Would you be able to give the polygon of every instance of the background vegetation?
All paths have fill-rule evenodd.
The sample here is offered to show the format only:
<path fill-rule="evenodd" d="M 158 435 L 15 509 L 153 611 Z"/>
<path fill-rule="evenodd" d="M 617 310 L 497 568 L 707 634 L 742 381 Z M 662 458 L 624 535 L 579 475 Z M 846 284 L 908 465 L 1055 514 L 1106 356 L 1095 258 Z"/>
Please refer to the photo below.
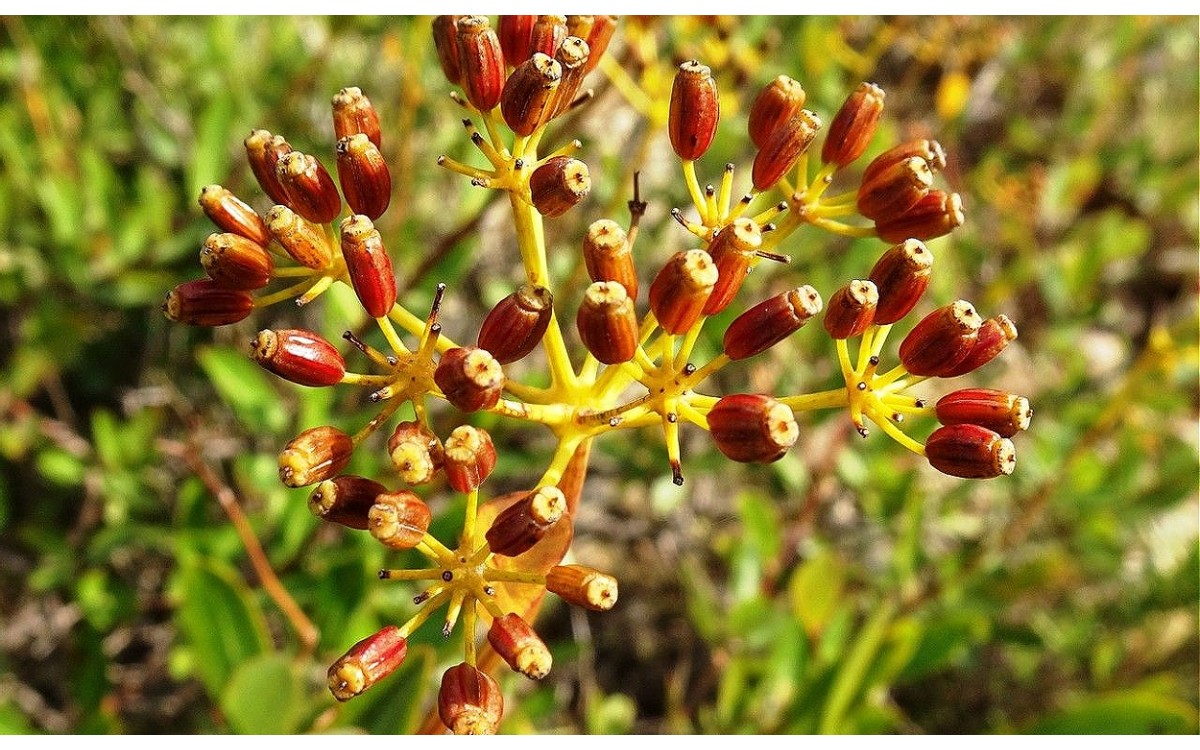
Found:
<path fill-rule="evenodd" d="M 932 247 L 940 261 L 931 293 L 939 302 L 964 297 L 1017 320 L 1022 338 L 974 381 L 1027 394 L 1037 411 L 1013 477 L 974 484 L 944 478 L 878 434 L 860 442 L 841 412 L 806 417 L 800 446 L 768 469 L 729 465 L 702 434 L 689 434 L 686 488 L 674 489 L 654 438 L 597 444 L 576 533 L 576 556 L 619 575 L 623 593 L 616 611 L 593 617 L 550 603 L 537 625 L 555 652 L 555 670 L 543 684 L 506 676 L 507 732 L 1196 732 L 1198 696 L 1197 391 L 1197 33 L 1193 19 L 662 19 L 647 50 L 609 49 L 660 96 L 679 58 L 697 56 L 721 70 L 725 120 L 701 174 L 750 159 L 743 112 L 758 86 L 782 72 L 803 82 L 812 108 L 829 117 L 855 82 L 872 79 L 888 91 L 886 122 L 875 149 L 900 137 L 935 135 L 952 155 L 946 180 L 965 197 L 968 225 Z M 380 110 L 397 192 L 381 226 L 412 308 L 425 306 L 435 280 L 453 281 L 445 317 L 448 334 L 472 338 L 482 314 L 518 277 L 511 231 L 487 194 L 434 167 L 437 153 L 469 154 L 430 45 L 427 20 L 103 18 L 3 18 L 0 37 L 0 732 L 295 732 L 356 727 L 378 733 L 417 728 L 453 651 L 423 628 L 402 671 L 347 707 L 335 707 L 322 682 L 326 663 L 382 623 L 405 620 L 413 591 L 373 580 L 386 555 L 371 539 L 318 525 L 305 508 L 305 492 L 284 490 L 275 478 L 275 452 L 303 426 L 365 422 L 358 391 L 302 391 L 267 378 L 243 356 L 253 330 L 289 321 L 337 334 L 362 313 L 343 295 L 304 313 L 275 309 L 216 332 L 169 325 L 157 308 L 166 289 L 199 273 L 196 256 L 208 228 L 194 201 L 202 185 L 217 181 L 262 205 L 240 149 L 245 133 L 261 125 L 312 153 L 331 154 L 330 96 L 344 85 L 361 85 Z M 661 126 L 666 101 L 639 116 L 600 74 L 596 101 L 560 132 L 582 138 L 595 186 L 589 202 L 549 227 L 557 277 L 581 280 L 575 248 L 583 226 L 600 215 L 624 220 L 632 170 L 640 168 L 650 208 L 639 249 L 647 270 L 687 241 L 667 212 L 687 200 Z M 770 283 L 811 283 L 824 293 L 867 270 L 882 245 L 802 231 L 785 248 L 796 260 Z M 725 390 L 834 382 L 833 347 L 817 326 L 751 367 L 721 373 Z M 262 586 L 231 517 L 240 511 L 290 594 L 321 633 L 312 654 Z M 495 493 L 525 486 L 548 459 L 542 433 L 501 431 Z M 357 455 L 356 472 L 388 477 L 383 450 Z M 453 508 L 435 498 L 443 539 L 457 527 Z"/>

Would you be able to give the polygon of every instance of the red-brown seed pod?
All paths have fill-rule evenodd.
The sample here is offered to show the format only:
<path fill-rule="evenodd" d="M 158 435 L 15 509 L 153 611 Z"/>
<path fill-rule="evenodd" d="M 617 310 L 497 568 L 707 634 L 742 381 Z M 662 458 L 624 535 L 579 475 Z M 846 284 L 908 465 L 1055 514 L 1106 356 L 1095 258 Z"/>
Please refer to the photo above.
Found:
<path fill-rule="evenodd" d="M 600 219 L 590 225 L 583 239 L 583 256 L 588 274 L 592 282 L 613 281 L 621 284 L 631 300 L 636 300 L 638 289 L 638 279 L 627 234 L 616 222 L 606 219 Z"/>
<path fill-rule="evenodd" d="M 565 111 L 576 99 L 587 71 L 586 63 L 590 55 L 590 50 L 585 40 L 572 34 L 564 39 L 555 56 L 555 60 L 559 63 L 562 74 L 562 81 L 554 96 L 550 114 L 551 118 L 556 117 Z"/>
<path fill-rule="evenodd" d="M 343 475 L 330 479 L 324 480 L 315 487 L 308 500 L 308 506 L 311 512 L 319 518 L 357 530 L 366 530 L 369 525 L 369 512 L 377 496 L 388 491 L 384 485 L 368 478 L 352 475 Z"/>
<path fill-rule="evenodd" d="M 334 181 L 320 161 L 311 155 L 293 151 L 281 158 L 276 164 L 276 174 L 288 197 L 287 204 L 308 221 L 318 224 L 328 223 L 334 220 L 341 211 L 341 199 Z"/>
<path fill-rule="evenodd" d="M 468 493 L 478 488 L 487 478 L 495 467 L 497 456 L 493 441 L 486 430 L 463 424 L 453 431 L 445 443 L 445 461 L 444 466 L 448 484 L 457 492 Z"/>
<path fill-rule="evenodd" d="M 414 421 L 403 421 L 397 425 L 387 442 L 389 455 L 402 480 L 411 485 L 430 483 L 444 464 L 444 449 L 439 438 L 420 422 Z"/>
<path fill-rule="evenodd" d="M 383 493 L 376 496 L 375 501 L 368 513 L 368 530 L 379 541 L 391 549 L 410 549 L 416 546 L 425 536 L 432 518 L 430 508 L 416 495 L 407 489 L 389 493 Z"/>
<path fill-rule="evenodd" d="M 875 284 L 868 280 L 854 280 L 840 288 L 831 296 L 825 312 L 824 327 L 833 339 L 846 339 L 861 335 L 873 322 L 879 296 Z"/>
<path fill-rule="evenodd" d="M 805 285 L 771 297 L 746 311 L 731 323 L 723 338 L 724 353 L 732 360 L 742 360 L 759 354 L 791 335 L 822 310 L 822 299 L 813 287 Z"/>
<path fill-rule="evenodd" d="M 708 413 L 709 430 L 720 451 L 731 460 L 742 462 L 767 463 L 780 460 L 799 438 L 799 429 L 791 409 L 770 396 L 758 394 L 734 394 L 722 397 Z"/>
<path fill-rule="evenodd" d="M 633 360 L 638 344 L 638 325 L 633 301 L 619 282 L 600 281 L 588 286 L 577 313 L 576 323 L 581 340 L 587 350 L 600 362 L 606 364 L 617 364 Z"/>
<path fill-rule="evenodd" d="M 266 217 L 268 230 L 274 238 L 294 260 L 302 265 L 315 270 L 325 269 L 332 263 L 333 251 L 321 230 L 284 205 L 276 205 L 269 210 Z"/>
<path fill-rule="evenodd" d="M 920 321 L 903 340 L 899 348 L 899 358 L 910 374 L 918 376 L 939 376 L 950 371 L 966 357 L 977 340 L 979 331 L 983 321 L 972 305 L 964 300 L 958 300 L 933 311 Z"/>
<path fill-rule="evenodd" d="M 256 129 L 245 139 L 244 144 L 249 164 L 258 183 L 275 204 L 287 204 L 289 200 L 287 193 L 277 176 L 277 162 L 293 150 L 282 136 L 274 135 L 264 129 Z"/>
<path fill-rule="evenodd" d="M 358 134 L 364 134 L 377 149 L 381 149 L 381 129 L 378 114 L 370 101 L 358 87 L 347 87 L 342 89 L 332 98 L 332 112 L 335 135 L 337 140 Z"/>
<path fill-rule="evenodd" d="M 502 365 L 520 360 L 532 352 L 544 336 L 553 313 L 553 297 L 546 287 L 524 284 L 515 292 L 502 299 L 488 314 L 482 324 L 477 341 L 479 347 L 488 351 Z"/>
<path fill-rule="evenodd" d="M 353 213 L 365 215 L 372 220 L 378 219 L 389 207 L 392 190 L 392 182 L 387 164 L 378 148 L 366 134 L 359 133 L 339 139 L 336 146 L 337 166 L 339 180 L 348 205 Z"/>
<path fill-rule="evenodd" d="M 906 316 L 914 307 L 924 293 L 930 281 L 933 255 L 920 240 L 909 239 L 890 248 L 881 256 L 872 269 L 869 277 L 878 290 L 878 302 L 873 321 L 880 325 L 892 324 Z"/>
<path fill-rule="evenodd" d="M 1018 335 L 1015 323 L 1005 315 L 1000 315 L 985 320 L 981 326 L 974 344 L 961 362 L 945 371 L 941 376 L 948 378 L 972 372 L 998 356 Z"/>
<path fill-rule="evenodd" d="M 387 315 L 396 301 L 397 293 L 392 263 L 378 231 L 368 217 L 361 215 L 351 215 L 341 222 L 341 248 L 351 282 L 357 296 L 367 313 L 374 318 L 381 318 Z"/>
<path fill-rule="evenodd" d="M 265 247 L 240 235 L 226 232 L 209 234 L 200 252 L 200 262 L 208 276 L 218 285 L 225 288 L 241 290 L 261 289 L 270 283 L 274 266 L 273 259 Z"/>
<path fill-rule="evenodd" d="M 506 123 L 518 136 L 529 136 L 544 122 L 550 119 L 554 100 L 562 79 L 562 69 L 557 61 L 541 53 L 536 53 L 515 68 L 505 83 L 500 100 L 502 115 Z"/>
<path fill-rule="evenodd" d="M 263 246 L 269 245 L 271 237 L 262 218 L 248 205 L 226 188 L 215 184 L 202 187 L 198 202 L 205 214 L 221 231 L 237 234 Z"/>
<path fill-rule="evenodd" d="M 402 664 L 407 654 L 407 643 L 399 628 L 389 624 L 373 635 L 360 641 L 329 667 L 327 674 L 328 687 L 335 698 L 343 702 L 360 694 L 390 674 Z"/>
<path fill-rule="evenodd" d="M 316 387 L 330 386 L 339 383 L 345 374 L 345 363 L 342 356 L 333 345 L 314 332 L 302 329 L 268 330 L 261 330 L 251 342 L 251 355 L 260 366 L 286 380 L 303 386 Z"/>
<path fill-rule="evenodd" d="M 762 148 L 773 133 L 802 109 L 806 99 L 806 94 L 800 83 L 785 75 L 780 75 L 764 87 L 756 97 L 750 108 L 748 125 L 750 138 L 757 148 Z"/>
<path fill-rule="evenodd" d="M 756 154 L 752 169 L 752 181 L 755 188 L 760 191 L 768 190 L 787 174 L 810 146 L 821 126 L 821 120 L 809 110 L 801 110 L 775 130 Z"/>
<path fill-rule="evenodd" d="M 456 23 L 460 73 L 464 90 L 468 100 L 474 107 L 482 112 L 490 111 L 499 103 L 505 79 L 505 68 L 503 55 L 498 38 L 486 16 L 471 15 L 460 18 Z"/>
<path fill-rule="evenodd" d="M 694 59 L 681 64 L 674 78 L 669 108 L 668 132 L 673 149 L 681 160 L 693 161 L 701 157 L 708 149 L 715 135 L 720 113 L 717 86 L 709 68 Z"/>
<path fill-rule="evenodd" d="M 508 507 L 498 515 L 485 535 L 492 553 L 512 557 L 526 552 L 542 539 L 550 528 L 561 519 L 568 509 L 564 495 L 556 486 L 546 486 L 536 490 L 523 499 Z"/>
<path fill-rule="evenodd" d="M 498 36 L 504 59 L 508 65 L 518 67 L 531 58 L 533 52 L 532 43 L 532 36 L 533 28 L 537 15 L 500 15 L 498 23 Z"/>
<path fill-rule="evenodd" d="M 863 82 L 849 96 L 831 122 L 822 149 L 822 162 L 843 167 L 856 160 L 865 152 L 881 118 L 884 105 L 885 92 L 875 84 Z"/>
<path fill-rule="evenodd" d="M 870 181 L 864 180 L 857 191 L 856 206 L 860 214 L 875 221 L 887 221 L 900 216 L 909 210 L 928 194 L 932 184 L 933 174 L 925 160 L 919 157 L 911 157 L 891 164 L 885 169 L 877 171 Z"/>
<path fill-rule="evenodd" d="M 979 479 L 992 478 L 1013 473 L 1016 464 L 1015 448 L 1010 440 L 985 427 L 971 424 L 955 424 L 937 428 L 925 442 L 926 457 L 932 467 L 945 474 L 966 479 Z"/>
<path fill-rule="evenodd" d="M 972 388 L 955 391 L 944 396 L 936 403 L 935 410 L 938 419 L 943 425 L 962 424 L 974 424 L 992 430 L 1003 437 L 1011 437 L 1020 431 L 1026 430 L 1031 422 L 1032 410 L 1028 400 L 1023 397 L 994 389 Z"/>
<path fill-rule="evenodd" d="M 553 58 L 567 35 L 567 28 L 566 17 L 561 15 L 538 15 L 531 29 L 531 49 L 532 53 L 540 52 Z"/>
<path fill-rule="evenodd" d="M 533 679 L 541 679 L 549 674 L 552 664 L 552 657 L 546 645 L 527 622 L 516 613 L 509 613 L 494 619 L 488 633 L 488 640 L 497 653 L 513 670 Z"/>
<path fill-rule="evenodd" d="M 720 230 L 710 243 L 707 250 L 718 270 L 718 279 L 702 310 L 703 315 L 712 315 L 723 311 L 733 300 L 749 272 L 751 262 L 762 243 L 762 235 L 759 224 L 743 216 Z"/>
<path fill-rule="evenodd" d="M 948 194 L 940 190 L 931 190 L 904 214 L 876 223 L 876 232 L 881 239 L 888 242 L 899 242 L 909 238 L 927 240 L 945 235 L 962 224 L 965 219 L 961 198 L 957 193 Z"/>
<path fill-rule="evenodd" d="M 460 56 L 458 44 L 456 23 L 463 16 L 455 15 L 440 15 L 435 17 L 432 23 L 432 32 L 439 63 L 446 78 L 452 84 L 459 84 L 462 78 L 459 60 Z"/>
<path fill-rule="evenodd" d="M 335 476 L 348 464 L 353 453 L 354 445 L 351 436 L 332 426 L 320 426 L 306 430 L 288 443 L 280 453 L 278 461 L 280 479 L 284 485 L 295 488 L 315 484 Z"/>
<path fill-rule="evenodd" d="M 718 279 L 717 267 L 707 252 L 698 249 L 676 253 L 664 266 L 652 283 L 649 292 L 650 307 L 664 331 L 670 334 L 684 333 L 694 325 L 701 315 L 705 305 Z"/>
<path fill-rule="evenodd" d="M 614 15 L 594 15 L 590 33 L 585 37 L 589 47 L 589 57 L 585 67 L 587 73 L 595 68 L 604 54 L 615 32 L 619 17 Z"/>
<path fill-rule="evenodd" d="M 566 156 L 557 156 L 548 160 L 531 174 L 529 184 L 532 201 L 535 207 L 543 216 L 552 218 L 559 216 L 582 201 L 590 191 L 590 175 L 586 164 L 578 159 Z"/>
<path fill-rule="evenodd" d="M 438 712 L 443 724 L 457 735 L 491 735 L 496 733 L 503 714 L 503 697 L 499 686 L 493 678 L 468 663 L 461 663 L 447 670 L 443 676 L 438 697 Z"/>
<path fill-rule="evenodd" d="M 618 584 L 616 579 L 611 576 L 582 565 L 559 565 L 551 569 L 546 576 L 546 588 L 571 604 L 595 611 L 609 611 L 618 600 Z"/>
<path fill-rule="evenodd" d="M 936 173 L 946 166 L 946 157 L 943 147 L 935 140 L 919 139 L 901 143 L 884 152 L 871 161 L 864 171 L 862 179 L 864 183 L 874 180 L 880 172 L 889 168 L 897 163 L 913 157 L 919 157 L 926 161 L 931 171 Z"/>
<path fill-rule="evenodd" d="M 168 292 L 161 308 L 168 319 L 174 322 L 197 326 L 219 326 L 232 324 L 247 318 L 253 309 L 253 298 L 247 292 L 223 288 L 210 279 L 202 279 L 181 284 Z"/>
<path fill-rule="evenodd" d="M 446 351 L 442 356 L 434 373 L 434 380 L 448 401 L 462 411 L 468 413 L 492 408 L 498 402 L 505 383 L 505 377 L 501 366 L 487 350 L 473 347 L 458 347 Z"/>

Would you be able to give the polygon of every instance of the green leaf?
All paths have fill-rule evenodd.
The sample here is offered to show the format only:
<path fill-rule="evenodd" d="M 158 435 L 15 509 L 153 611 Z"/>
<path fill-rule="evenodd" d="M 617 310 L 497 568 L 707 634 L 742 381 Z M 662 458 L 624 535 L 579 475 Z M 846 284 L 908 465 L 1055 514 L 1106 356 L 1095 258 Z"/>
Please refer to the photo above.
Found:
<path fill-rule="evenodd" d="M 605 735 L 626 734 L 632 729 L 637 713 L 636 705 L 632 699 L 622 694 L 613 694 L 590 701 L 588 705 L 587 722 L 589 733 L 595 735 Z"/>
<path fill-rule="evenodd" d="M 287 734 L 296 731 L 304 709 L 301 687 L 294 677 L 288 660 L 281 654 L 266 654 L 239 665 L 220 697 L 220 705 L 232 729 L 241 734 Z"/>
<path fill-rule="evenodd" d="M 824 550 L 798 567 L 791 579 L 789 591 L 793 614 L 803 625 L 810 638 L 816 638 L 824 629 L 841 597 L 845 576 L 844 566 L 832 551 Z"/>
<path fill-rule="evenodd" d="M 265 373 L 245 356 L 231 348 L 214 346 L 201 349 L 196 356 L 220 396 L 231 409 L 250 433 L 259 433 L 265 431 L 273 433 L 281 431 L 288 421 L 286 410 Z"/>
<path fill-rule="evenodd" d="M 6 703 L 0 703 L 0 735 L 30 734 L 34 731 L 32 726 L 23 713 L 17 708 Z"/>
<path fill-rule="evenodd" d="M 1027 730 L 1031 733 L 1056 734 L 1164 734 L 1195 733 L 1197 724 L 1196 708 L 1185 702 L 1144 691 L 1128 691 L 1085 699 L 1069 709 L 1041 719 Z"/>

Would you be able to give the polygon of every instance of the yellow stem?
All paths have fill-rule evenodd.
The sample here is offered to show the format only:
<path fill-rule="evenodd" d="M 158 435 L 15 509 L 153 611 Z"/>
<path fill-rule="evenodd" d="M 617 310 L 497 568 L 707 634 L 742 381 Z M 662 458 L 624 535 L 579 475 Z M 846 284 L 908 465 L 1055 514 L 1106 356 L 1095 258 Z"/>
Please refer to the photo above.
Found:
<path fill-rule="evenodd" d="M 420 605 L 421 607 L 416 614 L 400 627 L 399 634 L 402 637 L 407 638 L 429 618 L 436 610 L 443 603 L 449 598 L 450 594 L 448 591 L 443 591 L 428 599 Z"/>
<path fill-rule="evenodd" d="M 693 204 L 697 211 L 702 224 L 709 225 L 709 221 L 707 211 L 707 203 L 699 184 L 696 173 L 694 161 L 686 160 L 681 162 L 687 188 Z"/>

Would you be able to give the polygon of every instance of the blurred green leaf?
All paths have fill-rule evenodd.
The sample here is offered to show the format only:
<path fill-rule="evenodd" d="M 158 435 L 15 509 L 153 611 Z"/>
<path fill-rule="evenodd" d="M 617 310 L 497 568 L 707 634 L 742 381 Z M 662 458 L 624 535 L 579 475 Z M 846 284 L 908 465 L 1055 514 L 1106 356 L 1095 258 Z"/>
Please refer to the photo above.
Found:
<path fill-rule="evenodd" d="M 845 576 L 844 569 L 834 552 L 827 549 L 821 551 L 798 567 L 793 575 L 789 585 L 789 591 L 793 614 L 803 625 L 810 638 L 817 638 L 826 626 L 836 606 L 841 599 Z"/>
<path fill-rule="evenodd" d="M 220 704 L 225 717 L 236 732 L 244 734 L 289 734 L 298 730 L 304 706 L 301 687 L 293 675 L 291 664 L 284 656 L 277 654 L 264 654 L 238 665 L 221 693 Z"/>
<path fill-rule="evenodd" d="M 288 422 L 286 410 L 266 374 L 245 355 L 230 348 L 213 346 L 200 349 L 197 353 L 197 359 L 220 395 L 249 432 L 254 433 L 264 430 L 274 433 L 280 431 Z"/>
<path fill-rule="evenodd" d="M 1171 734 L 1194 733 L 1197 727 L 1196 707 L 1182 701 L 1143 691 L 1134 690 L 1083 699 L 1071 708 L 1048 716 L 1038 721 L 1025 731 L 1033 734 Z"/>

